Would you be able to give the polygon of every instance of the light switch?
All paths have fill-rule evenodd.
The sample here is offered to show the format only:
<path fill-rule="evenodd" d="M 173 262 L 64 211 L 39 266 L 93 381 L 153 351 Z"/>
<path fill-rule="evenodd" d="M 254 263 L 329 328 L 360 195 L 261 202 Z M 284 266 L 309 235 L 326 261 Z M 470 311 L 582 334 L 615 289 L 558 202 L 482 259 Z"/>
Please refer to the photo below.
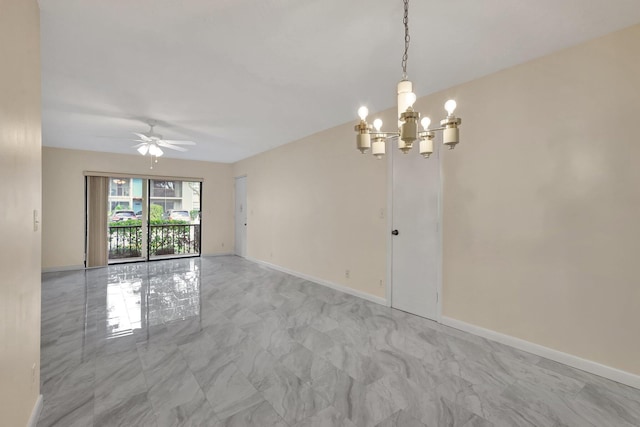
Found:
<path fill-rule="evenodd" d="M 39 219 L 38 210 L 33 209 L 33 224 L 34 232 L 37 232 L 39 229 Z"/>

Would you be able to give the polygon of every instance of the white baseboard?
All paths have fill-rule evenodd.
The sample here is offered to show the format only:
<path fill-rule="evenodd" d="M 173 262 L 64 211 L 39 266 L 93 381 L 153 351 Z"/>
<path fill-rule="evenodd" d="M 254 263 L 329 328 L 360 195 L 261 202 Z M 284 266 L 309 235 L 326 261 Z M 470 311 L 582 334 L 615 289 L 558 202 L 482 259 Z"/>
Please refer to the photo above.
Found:
<path fill-rule="evenodd" d="M 58 272 L 69 271 L 80 270 L 84 270 L 86 266 L 82 265 L 72 265 L 70 266 L 52 267 L 46 268 L 42 268 L 42 273 Z"/>
<path fill-rule="evenodd" d="M 44 395 L 40 394 L 37 399 L 26 427 L 36 427 L 37 424 L 39 419 L 42 408 L 43 402 L 43 396 Z"/>
<path fill-rule="evenodd" d="M 379 297 L 338 284 L 302 273 L 283 267 L 250 257 L 246 257 L 247 260 L 270 268 L 279 271 L 331 288 L 381 305 L 387 306 L 387 299 Z"/>
<path fill-rule="evenodd" d="M 441 320 L 441 324 L 463 331 L 525 351 L 602 377 L 636 388 L 640 389 L 640 376 L 605 365 L 533 343 L 528 341 L 487 329 L 455 319 L 443 316 Z"/>
<path fill-rule="evenodd" d="M 201 257 L 213 257 L 230 256 L 235 255 L 235 254 L 231 252 L 227 252 L 225 253 L 221 253 L 205 254 L 201 254 Z"/>

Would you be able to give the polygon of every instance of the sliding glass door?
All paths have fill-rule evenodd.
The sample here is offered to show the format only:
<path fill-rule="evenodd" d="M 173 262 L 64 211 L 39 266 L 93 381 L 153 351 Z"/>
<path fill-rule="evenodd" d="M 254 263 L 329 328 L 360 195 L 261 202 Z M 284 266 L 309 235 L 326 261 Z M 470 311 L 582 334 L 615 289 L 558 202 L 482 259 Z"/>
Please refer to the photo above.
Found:
<path fill-rule="evenodd" d="M 201 227 L 200 206 L 201 183 L 197 182 L 165 180 L 159 180 L 151 179 L 149 183 L 149 231 L 148 236 L 149 242 L 148 247 L 150 259 L 185 256 L 191 256 L 200 254 Z"/>
<path fill-rule="evenodd" d="M 109 177 L 109 193 L 107 206 L 108 210 L 108 253 L 109 263 L 140 260 L 146 259 L 143 224 L 145 220 L 142 210 L 144 199 L 143 189 L 147 181 L 141 178 Z"/>
<path fill-rule="evenodd" d="M 201 245 L 201 223 L 200 208 L 202 183 L 198 181 L 186 181 L 165 179 L 161 180 L 130 177 L 108 177 L 108 196 L 106 201 L 107 215 L 106 227 L 108 263 L 115 263 L 200 255 Z M 92 247 L 88 247 L 89 254 Z"/>

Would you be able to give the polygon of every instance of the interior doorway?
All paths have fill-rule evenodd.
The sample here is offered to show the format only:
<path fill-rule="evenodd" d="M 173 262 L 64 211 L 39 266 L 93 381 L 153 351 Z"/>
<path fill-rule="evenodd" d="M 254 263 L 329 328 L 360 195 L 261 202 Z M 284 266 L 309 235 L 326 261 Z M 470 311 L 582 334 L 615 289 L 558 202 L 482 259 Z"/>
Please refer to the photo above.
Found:
<path fill-rule="evenodd" d="M 405 155 L 397 150 L 391 150 L 391 158 L 389 162 L 391 168 L 390 203 L 392 234 L 389 255 L 389 262 L 391 269 L 390 297 L 392 307 L 423 317 L 438 321 L 440 316 L 439 293 L 441 286 L 441 244 L 440 209 L 441 193 L 440 160 L 438 150 L 429 159 L 425 159 L 416 152 L 411 152 Z"/>
<path fill-rule="evenodd" d="M 247 257 L 247 210 L 246 206 L 247 202 L 247 196 L 246 192 L 247 188 L 246 180 L 246 176 L 235 178 L 235 254 L 242 257 Z"/>

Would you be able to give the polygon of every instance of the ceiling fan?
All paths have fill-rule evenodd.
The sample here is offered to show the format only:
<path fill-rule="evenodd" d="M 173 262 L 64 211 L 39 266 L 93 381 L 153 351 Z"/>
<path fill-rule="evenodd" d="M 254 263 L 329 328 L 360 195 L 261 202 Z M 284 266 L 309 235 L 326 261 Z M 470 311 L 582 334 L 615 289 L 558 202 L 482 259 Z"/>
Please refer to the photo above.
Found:
<path fill-rule="evenodd" d="M 153 157 L 161 157 L 164 153 L 161 147 L 183 152 L 188 151 L 180 145 L 195 145 L 195 142 L 183 140 L 171 140 L 163 139 L 162 135 L 155 132 L 154 131 L 155 124 L 149 124 L 150 130 L 145 133 L 141 133 L 133 132 L 139 139 L 133 140 L 140 143 L 133 146 L 143 156 L 147 154 Z"/>

